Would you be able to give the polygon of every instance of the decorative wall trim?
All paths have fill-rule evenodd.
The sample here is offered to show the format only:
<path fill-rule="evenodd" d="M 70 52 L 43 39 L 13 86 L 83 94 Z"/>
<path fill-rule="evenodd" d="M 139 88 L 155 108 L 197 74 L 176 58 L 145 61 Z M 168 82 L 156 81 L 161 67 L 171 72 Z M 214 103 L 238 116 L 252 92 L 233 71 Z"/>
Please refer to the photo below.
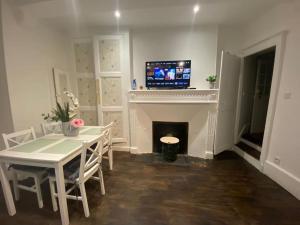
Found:
<path fill-rule="evenodd" d="M 214 155 L 214 149 L 215 139 L 217 120 L 217 112 L 215 111 L 208 111 L 207 132 L 207 139 L 206 148 L 206 152 L 205 154 L 207 159 L 213 159 Z"/>
<path fill-rule="evenodd" d="M 146 103 L 169 103 L 196 104 L 214 104 L 218 103 L 218 95 L 219 89 L 204 89 L 200 90 L 186 89 L 183 90 L 132 90 L 128 92 L 129 103 L 135 103 L 139 104 Z"/>
<path fill-rule="evenodd" d="M 264 174 L 265 174 L 271 178 L 280 185 L 293 195 L 299 200 L 300 200 L 300 179 L 291 173 L 282 168 L 274 163 L 267 160 L 264 165 L 264 169 L 263 170 Z"/>

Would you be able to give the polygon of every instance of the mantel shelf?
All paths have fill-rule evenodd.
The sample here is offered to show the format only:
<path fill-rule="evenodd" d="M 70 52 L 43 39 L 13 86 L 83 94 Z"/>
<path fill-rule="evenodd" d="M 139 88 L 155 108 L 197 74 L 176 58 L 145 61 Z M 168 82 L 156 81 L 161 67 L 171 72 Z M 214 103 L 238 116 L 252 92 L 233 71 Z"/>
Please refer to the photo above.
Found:
<path fill-rule="evenodd" d="M 151 89 L 149 90 L 129 90 L 129 93 L 150 93 L 148 92 L 156 93 L 169 92 L 178 93 L 176 92 L 180 93 L 184 93 L 183 92 L 187 93 L 194 92 L 215 92 L 220 90 L 218 89 Z"/>
<path fill-rule="evenodd" d="M 148 101 L 142 100 L 138 101 L 132 100 L 130 101 L 129 102 L 129 103 L 144 104 L 163 104 L 161 103 L 166 104 L 216 104 L 219 102 L 217 101 Z"/>
<path fill-rule="evenodd" d="M 218 104 L 218 95 L 219 89 L 184 89 L 182 90 L 129 90 L 129 103 L 138 104 Z"/>

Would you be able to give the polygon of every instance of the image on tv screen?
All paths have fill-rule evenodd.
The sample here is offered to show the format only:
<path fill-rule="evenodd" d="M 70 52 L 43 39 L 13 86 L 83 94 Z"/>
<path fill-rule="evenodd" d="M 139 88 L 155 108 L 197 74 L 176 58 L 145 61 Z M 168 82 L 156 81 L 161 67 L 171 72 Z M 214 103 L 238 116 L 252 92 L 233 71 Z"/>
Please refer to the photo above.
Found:
<path fill-rule="evenodd" d="M 181 88 L 188 87 L 190 84 L 191 68 L 191 60 L 180 60 L 176 61 L 164 61 L 146 62 L 146 87 L 176 87 Z"/>

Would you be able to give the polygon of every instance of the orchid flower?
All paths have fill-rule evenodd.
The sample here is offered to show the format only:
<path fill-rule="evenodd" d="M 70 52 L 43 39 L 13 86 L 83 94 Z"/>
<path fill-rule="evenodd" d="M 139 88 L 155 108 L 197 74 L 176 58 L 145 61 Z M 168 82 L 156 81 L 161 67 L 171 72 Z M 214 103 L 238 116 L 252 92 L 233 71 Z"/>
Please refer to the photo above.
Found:
<path fill-rule="evenodd" d="M 79 109 L 79 102 L 77 98 L 76 98 L 72 92 L 68 91 L 64 91 L 64 94 L 71 100 L 72 106 L 70 106 L 70 111 L 74 113 L 75 112 Z"/>

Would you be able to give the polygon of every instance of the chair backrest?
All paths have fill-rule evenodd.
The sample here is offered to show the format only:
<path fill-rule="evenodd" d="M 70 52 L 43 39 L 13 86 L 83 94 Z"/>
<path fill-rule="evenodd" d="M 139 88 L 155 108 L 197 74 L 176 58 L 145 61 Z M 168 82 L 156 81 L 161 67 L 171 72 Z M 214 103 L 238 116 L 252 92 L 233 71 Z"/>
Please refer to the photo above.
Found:
<path fill-rule="evenodd" d="M 32 127 L 29 129 L 20 131 L 8 134 L 3 133 L 2 135 L 3 137 L 6 148 L 9 148 L 20 144 L 25 143 L 32 140 L 36 139 L 36 135 L 33 127 Z"/>
<path fill-rule="evenodd" d="M 102 161 L 103 141 L 104 134 L 101 134 L 100 137 L 90 142 L 85 142 L 83 146 L 83 149 L 81 153 L 80 165 L 79 178 L 79 182 L 86 180 L 92 176 L 98 169 Z"/>
<path fill-rule="evenodd" d="M 104 144 L 110 146 L 112 145 L 112 130 L 114 123 L 115 122 L 111 122 L 111 123 L 107 125 L 102 128 L 103 140 Z"/>
<path fill-rule="evenodd" d="M 45 135 L 53 133 L 62 133 L 62 123 L 60 122 L 49 122 L 47 123 L 42 123 L 41 125 L 44 136 Z"/>

